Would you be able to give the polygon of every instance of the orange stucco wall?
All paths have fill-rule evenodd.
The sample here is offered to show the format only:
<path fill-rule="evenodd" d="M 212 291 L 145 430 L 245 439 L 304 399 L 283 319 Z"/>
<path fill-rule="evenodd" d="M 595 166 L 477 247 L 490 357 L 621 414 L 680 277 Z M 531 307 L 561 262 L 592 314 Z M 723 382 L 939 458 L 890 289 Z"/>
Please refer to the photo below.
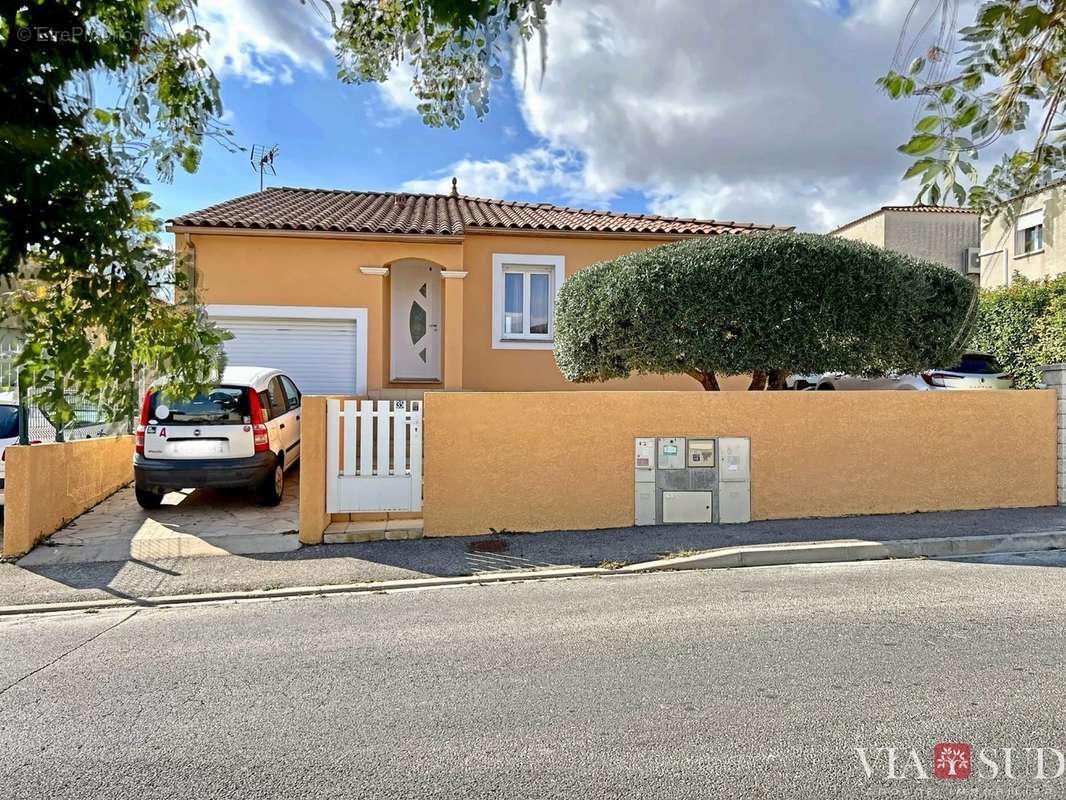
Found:
<path fill-rule="evenodd" d="M 847 516 L 861 514 L 1052 505 L 1056 503 L 1056 396 L 1046 390 L 1007 392 L 727 392 L 723 393 L 647 392 L 429 393 L 425 401 L 424 510 L 426 536 L 486 533 L 491 528 L 524 531 L 603 528 L 634 524 L 633 438 L 651 436 L 745 436 L 751 438 L 753 519 Z"/>
<path fill-rule="evenodd" d="M 134 436 L 118 436 L 25 446 L 10 446 L 5 450 L 6 478 L 3 556 L 12 557 L 28 553 L 38 542 L 133 480 Z"/>
<path fill-rule="evenodd" d="M 567 382 L 558 369 L 550 350 L 492 349 L 492 262 L 494 253 L 510 253 L 564 256 L 567 276 L 593 264 L 629 253 L 667 243 L 672 240 L 497 235 L 469 234 L 465 236 L 463 260 L 468 276 L 465 280 L 464 345 L 464 389 L 480 391 L 510 391 L 587 389 L 670 390 L 702 391 L 702 387 L 688 376 L 635 376 L 631 379 L 594 384 L 574 384 Z M 738 388 L 746 384 L 743 379 L 732 379 L 727 388 Z"/>
<path fill-rule="evenodd" d="M 669 240 L 467 234 L 464 240 L 451 243 L 431 243 L 414 240 L 397 242 L 318 237 L 209 234 L 178 235 L 179 248 L 190 241 L 195 249 L 198 299 L 205 304 L 287 305 L 368 308 L 368 390 L 396 388 L 389 376 L 389 277 L 361 274 L 359 266 L 384 266 L 404 258 L 423 258 L 449 270 L 466 271 L 467 277 L 446 279 L 442 288 L 442 313 L 445 337 L 441 341 L 443 388 L 476 391 L 530 391 L 584 389 L 648 389 L 701 390 L 697 382 L 686 376 L 638 376 L 629 380 L 586 385 L 568 383 L 557 369 L 550 350 L 502 350 L 491 348 L 492 268 L 493 252 L 564 255 L 567 276 L 598 261 L 661 244 Z M 745 388 L 746 378 L 724 379 L 723 388 Z M 459 326 L 449 338 L 448 325 Z M 442 388 L 440 383 L 421 388 Z"/>
<path fill-rule="evenodd" d="M 206 304 L 286 305 L 366 308 L 368 312 L 368 389 L 378 389 L 388 385 L 389 290 L 387 277 L 363 274 L 359 267 L 382 266 L 402 258 L 419 258 L 434 262 L 448 269 L 461 269 L 462 249 L 460 244 L 374 241 L 330 238 L 211 234 L 191 236 L 195 251 L 197 300 Z"/>

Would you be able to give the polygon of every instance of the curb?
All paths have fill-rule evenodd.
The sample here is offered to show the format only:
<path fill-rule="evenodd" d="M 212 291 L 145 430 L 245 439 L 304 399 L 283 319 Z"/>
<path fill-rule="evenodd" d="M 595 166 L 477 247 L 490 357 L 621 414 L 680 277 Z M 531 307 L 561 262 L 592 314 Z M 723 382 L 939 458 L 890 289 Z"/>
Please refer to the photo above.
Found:
<path fill-rule="evenodd" d="M 893 559 L 969 557 L 989 554 L 1066 549 L 1066 530 L 1046 532 L 927 538 L 878 542 L 857 539 L 754 545 L 719 548 L 689 556 L 638 563 L 615 569 L 592 567 L 550 569 L 493 573 L 463 576 L 407 579 L 372 583 L 346 584 L 164 596 L 134 600 L 121 598 L 69 602 L 0 606 L 0 617 L 8 616 L 122 608 L 147 608 L 229 601 L 368 593 L 402 590 L 588 577 L 621 576 L 655 572 L 834 563 Z"/>
<path fill-rule="evenodd" d="M 1035 551 L 1066 548 L 1066 530 L 1048 532 L 926 538 L 877 542 L 856 539 L 740 546 L 715 549 L 689 556 L 630 565 L 617 571 L 636 573 L 670 570 L 687 570 L 830 563 L 891 559 L 963 557 L 1000 553 Z"/>
<path fill-rule="evenodd" d="M 0 617 L 7 616 L 122 608 L 148 608 L 228 601 L 299 597 L 339 594 L 357 594 L 401 590 L 556 579 L 617 574 L 618 570 L 591 567 L 587 568 L 569 568 L 432 578 L 408 579 L 370 583 L 294 587 L 265 590 L 254 590 L 163 596 L 139 599 L 114 599 L 0 606 Z"/>

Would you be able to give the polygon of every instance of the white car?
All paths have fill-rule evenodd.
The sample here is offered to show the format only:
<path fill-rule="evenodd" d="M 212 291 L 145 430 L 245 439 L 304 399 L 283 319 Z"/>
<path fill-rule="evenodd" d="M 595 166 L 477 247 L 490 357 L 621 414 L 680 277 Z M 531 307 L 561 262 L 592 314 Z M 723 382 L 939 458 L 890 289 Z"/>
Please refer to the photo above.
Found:
<path fill-rule="evenodd" d="M 74 412 L 74 420 L 63 428 L 65 442 L 123 434 L 128 432 L 128 422 L 113 423 L 101 422 L 99 413 L 94 406 L 79 403 Z M 6 485 L 6 447 L 18 444 L 19 438 L 20 409 L 16 393 L 12 391 L 0 392 L 0 506 L 5 505 Z M 29 426 L 32 438 L 30 444 L 55 441 L 57 429 L 42 411 L 31 412 Z"/>
<path fill-rule="evenodd" d="M 5 493 L 6 465 L 4 458 L 7 446 L 17 444 L 19 439 L 19 407 L 17 403 L 0 398 L 0 506 L 5 504 Z"/>
<path fill-rule="evenodd" d="M 277 505 L 283 497 L 285 471 L 295 464 L 300 454 L 301 393 L 292 380 L 276 369 L 232 365 L 225 370 L 217 386 L 188 402 L 167 399 L 165 387 L 146 392 L 136 435 L 134 463 L 136 498 L 144 509 L 158 508 L 166 492 L 187 488 L 216 487 L 239 487 L 255 489 L 264 505 Z"/>
<path fill-rule="evenodd" d="M 959 363 L 951 368 L 926 370 L 918 374 L 891 374 L 876 378 L 864 378 L 836 373 L 821 375 L 813 385 L 818 390 L 917 390 L 921 391 L 956 390 L 1000 390 L 1013 388 L 1014 379 L 990 354 L 967 352 L 961 358 Z M 805 376 L 807 382 L 814 376 Z"/>

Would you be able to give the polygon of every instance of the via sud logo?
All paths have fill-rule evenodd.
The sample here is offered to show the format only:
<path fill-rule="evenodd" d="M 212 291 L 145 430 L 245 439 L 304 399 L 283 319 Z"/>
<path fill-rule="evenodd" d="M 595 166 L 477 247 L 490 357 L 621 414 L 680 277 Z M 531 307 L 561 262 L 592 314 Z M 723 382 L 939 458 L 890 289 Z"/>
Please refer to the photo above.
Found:
<path fill-rule="evenodd" d="M 1003 780 L 1057 780 L 1066 776 L 1066 755 L 1060 748 L 1043 746 L 1029 747 L 1003 747 L 975 749 L 969 742 L 940 742 L 934 744 L 931 752 L 923 748 L 888 746 L 855 748 L 860 764 L 868 779 L 906 780 Z"/>

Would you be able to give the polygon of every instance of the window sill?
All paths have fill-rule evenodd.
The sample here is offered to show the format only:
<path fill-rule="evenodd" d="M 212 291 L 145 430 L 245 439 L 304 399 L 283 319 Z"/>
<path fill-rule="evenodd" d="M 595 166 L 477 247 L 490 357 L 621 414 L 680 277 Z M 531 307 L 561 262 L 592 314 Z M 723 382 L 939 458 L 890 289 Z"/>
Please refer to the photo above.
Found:
<path fill-rule="evenodd" d="M 553 338 L 544 338 L 529 336 L 505 336 L 507 335 L 499 337 L 501 342 L 535 343 L 550 344 L 554 342 Z"/>
<path fill-rule="evenodd" d="M 1015 253 L 1014 260 L 1023 259 L 1044 254 L 1045 250 L 1044 248 L 1040 248 L 1040 249 L 1025 253 Z"/>
<path fill-rule="evenodd" d="M 517 350 L 540 350 L 551 351 L 554 347 L 554 341 L 550 339 L 537 339 L 506 337 L 493 337 L 492 344 L 492 349 Z"/>

